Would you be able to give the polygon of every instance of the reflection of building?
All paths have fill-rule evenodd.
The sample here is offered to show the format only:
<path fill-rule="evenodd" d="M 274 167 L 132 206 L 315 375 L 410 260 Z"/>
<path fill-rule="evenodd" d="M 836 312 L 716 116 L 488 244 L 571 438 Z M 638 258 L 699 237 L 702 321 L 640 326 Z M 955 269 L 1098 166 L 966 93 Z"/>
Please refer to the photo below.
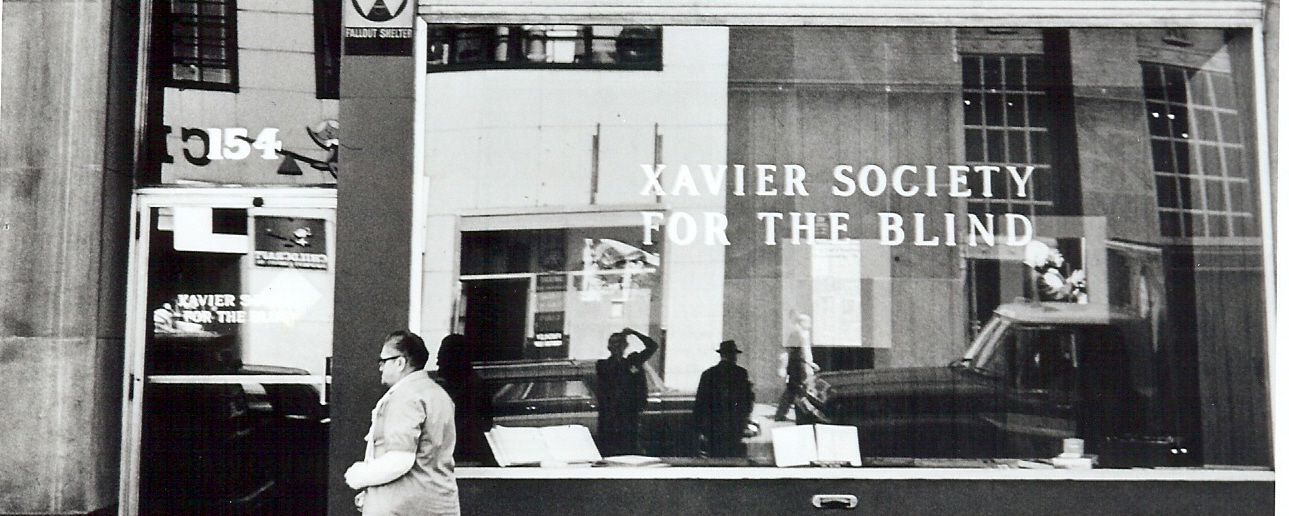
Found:
<path fill-rule="evenodd" d="M 1180 400 L 1173 410 L 1187 436 L 1202 440 L 1206 459 L 1224 463 L 1262 463 L 1268 449 L 1267 422 L 1259 410 L 1203 411 L 1211 403 L 1265 405 L 1264 359 L 1213 368 L 1214 353 L 1256 355 L 1265 345 L 1254 146 L 1254 104 L 1239 70 L 1250 62 L 1248 34 L 1215 30 L 1154 30 L 798 29 L 750 28 L 730 30 L 730 163 L 792 163 L 826 171 L 836 164 L 979 164 L 1035 166 L 1028 195 L 1000 188 L 987 200 L 978 176 L 967 183 L 978 194 L 962 203 L 945 195 L 844 199 L 823 195 L 804 197 L 729 197 L 726 204 L 733 234 L 754 234 L 756 221 L 749 214 L 760 211 L 847 212 L 851 221 L 875 221 L 877 212 L 916 213 L 1023 213 L 1033 217 L 1037 237 L 1055 244 L 1075 265 L 1088 271 L 1090 298 L 1133 306 L 1172 326 L 1158 338 L 1157 359 L 1171 365 L 1166 384 Z M 1026 294 L 1026 274 L 1019 248 L 942 247 L 877 247 L 859 268 L 861 334 L 875 367 L 941 365 L 960 355 L 970 335 L 968 321 L 982 321 L 998 304 Z M 772 271 L 790 251 L 739 239 L 726 252 L 725 334 L 762 350 L 771 345 L 784 308 L 773 297 L 801 290 Z M 759 386 L 773 382 L 768 356 L 748 355 Z M 852 236 L 879 239 L 876 224 L 851 224 Z M 1206 307 L 1210 301 L 1224 307 L 1240 306 L 1240 316 Z M 889 328 L 889 343 L 868 344 L 882 328 Z M 832 177 L 823 174 L 812 188 L 826 192 Z M 1012 185 L 1002 175 L 994 175 L 994 185 Z M 775 52 L 787 40 L 794 53 Z M 882 58 L 884 52 L 902 56 L 898 62 Z"/>
<path fill-rule="evenodd" d="M 292 489 L 314 493 L 299 511 L 320 512 L 326 429 L 320 401 L 330 349 L 335 245 L 334 188 L 291 189 L 286 207 L 279 191 L 230 187 L 182 191 L 177 186 L 333 184 L 334 147 L 328 140 L 338 124 L 339 2 L 200 0 L 4 5 L 4 157 L 0 183 L 0 239 L 5 240 L 0 278 L 0 346 L 7 357 L 3 391 L 24 397 L 5 399 L 6 445 L 0 455 L 1 512 L 75 514 L 131 511 L 124 501 L 138 484 L 175 485 L 192 501 L 221 493 L 254 504 Z M 267 447 L 280 430 L 301 436 L 298 448 Z M 306 463 L 313 473 L 310 487 L 285 480 Z M 281 245 L 257 245 L 251 234 L 273 229 Z M 226 451 L 195 461 L 210 443 Z M 28 47 L 7 43 L 22 40 L 41 43 Z M 147 196 L 141 188 L 164 184 Z M 257 375 L 237 382 L 230 375 Z"/>
<path fill-rule="evenodd" d="M 438 28 L 445 54 L 429 66 L 426 83 L 426 174 L 432 178 L 427 200 L 426 242 L 459 242 L 458 252 L 428 254 L 424 260 L 422 327 L 430 336 L 460 329 L 483 349 L 483 357 L 510 358 L 545 356 L 604 358 L 607 335 L 628 325 L 667 339 L 658 367 L 668 384 L 693 389 L 710 355 L 710 344 L 721 341 L 722 246 L 669 245 L 661 233 L 645 246 L 640 211 L 681 212 L 723 211 L 724 193 L 668 198 L 640 194 L 646 183 L 642 165 L 722 162 L 725 158 L 725 28 L 623 28 L 619 26 Z M 649 286 L 604 293 L 605 282 L 621 285 L 632 272 L 624 265 L 590 274 L 583 268 L 586 239 L 619 241 L 661 257 L 659 264 L 640 263 L 652 277 Z M 569 274 L 564 303 L 542 303 L 553 296 L 545 275 L 557 272 Z M 516 45 L 554 50 L 541 59 L 515 53 Z M 562 333 L 568 347 L 548 346 L 550 334 Z M 608 266 L 596 250 L 597 269 Z M 661 53 L 636 49 L 661 47 Z M 551 57 L 565 51 L 567 59 Z M 452 306 L 459 318 L 451 322 Z"/>
<path fill-rule="evenodd" d="M 148 123 L 154 133 L 150 139 L 148 174 L 161 174 L 147 182 L 201 184 L 308 184 L 333 183 L 336 179 L 326 168 L 309 165 L 328 160 L 327 125 L 338 119 L 340 9 L 337 2 L 279 2 L 271 6 L 222 1 L 173 0 L 159 3 L 153 11 L 151 48 L 152 88 L 148 95 Z"/>
<path fill-rule="evenodd" d="M 746 360 L 762 400 L 773 396 L 785 314 L 794 309 L 815 314 L 818 359 L 826 369 L 942 365 L 960 356 L 975 329 L 1001 302 L 1038 293 L 1018 246 L 879 245 L 878 213 L 928 216 L 930 237 L 946 237 L 940 214 L 956 214 L 955 231 L 966 235 L 970 218 L 1021 214 L 1033 221 L 1037 238 L 1058 249 L 1068 261 L 1057 278 L 1082 268 L 1089 300 L 1140 307 L 1159 321 L 1196 321 L 1194 328 L 1156 335 L 1157 360 L 1168 361 L 1167 388 L 1174 390 L 1179 429 L 1223 463 L 1260 462 L 1268 448 L 1265 433 L 1266 421 L 1257 411 L 1202 416 L 1200 396 L 1265 398 L 1260 361 L 1238 370 L 1203 366 L 1200 355 L 1217 341 L 1251 351 L 1263 348 L 1261 295 L 1241 296 L 1247 319 L 1209 318 L 1197 300 L 1231 295 L 1229 281 L 1242 282 L 1241 293 L 1262 291 L 1258 264 L 1224 266 L 1220 279 L 1191 264 L 1197 253 L 1207 259 L 1242 261 L 1258 252 L 1252 118 L 1253 102 L 1233 64 L 1250 60 L 1246 34 L 1216 30 L 1069 30 L 730 28 L 727 75 L 720 52 L 703 53 L 727 37 L 724 30 L 668 27 L 660 32 L 665 50 L 661 71 L 567 70 L 514 60 L 515 28 L 437 28 L 460 48 L 479 46 L 507 59 L 467 58 L 430 64 L 426 168 L 436 187 L 430 190 L 428 235 L 459 243 L 459 257 L 436 254 L 426 258 L 422 322 L 428 329 L 449 323 L 475 336 L 486 357 L 603 356 L 597 344 L 616 320 L 666 331 L 665 382 L 691 389 L 708 343 L 724 336 L 748 345 Z M 582 239 L 613 234 L 586 229 L 589 225 L 612 226 L 624 241 L 640 243 L 638 210 L 720 212 L 729 223 L 730 246 L 660 244 L 660 282 L 638 322 L 619 308 L 576 314 L 574 300 L 541 308 L 540 273 L 576 270 Z M 642 195 L 637 166 L 719 164 L 802 165 L 809 196 L 743 195 L 727 180 L 723 196 Z M 946 194 L 833 197 L 831 167 L 840 164 L 944 168 L 958 164 L 1002 167 L 988 178 L 972 174 L 964 184 L 977 194 L 964 200 Z M 758 212 L 845 213 L 855 242 L 794 246 L 781 228 L 776 246 L 764 245 Z M 572 345 L 537 355 L 519 351 L 541 333 L 566 337 Z M 663 175 L 662 189 L 679 188 L 680 175 Z M 1030 171 L 1023 182 L 1008 175 L 1007 167 Z M 601 27 L 571 30 L 571 34 L 595 34 Z M 1243 431 L 1243 446 L 1225 439 Z M 786 39 L 794 53 L 777 52 Z"/>

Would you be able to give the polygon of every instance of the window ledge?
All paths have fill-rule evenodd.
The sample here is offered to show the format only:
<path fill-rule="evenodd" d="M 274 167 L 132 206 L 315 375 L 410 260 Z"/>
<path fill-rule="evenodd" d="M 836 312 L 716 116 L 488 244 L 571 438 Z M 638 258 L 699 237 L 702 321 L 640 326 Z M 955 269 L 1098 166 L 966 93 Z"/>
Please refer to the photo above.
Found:
<path fill-rule="evenodd" d="M 1082 470 L 1058 469 L 906 468 L 792 468 L 750 467 L 666 467 L 644 468 L 622 467 L 569 467 L 555 468 L 521 467 L 504 468 L 492 467 L 462 467 L 456 469 L 457 477 L 463 479 L 562 479 L 577 480 L 600 479 L 707 479 L 715 480 L 806 479 L 903 480 L 1007 480 L 1106 481 L 1229 482 L 1273 482 L 1275 475 L 1272 470 L 1256 470 L 1191 468 L 1161 469 L 1104 469 Z"/>

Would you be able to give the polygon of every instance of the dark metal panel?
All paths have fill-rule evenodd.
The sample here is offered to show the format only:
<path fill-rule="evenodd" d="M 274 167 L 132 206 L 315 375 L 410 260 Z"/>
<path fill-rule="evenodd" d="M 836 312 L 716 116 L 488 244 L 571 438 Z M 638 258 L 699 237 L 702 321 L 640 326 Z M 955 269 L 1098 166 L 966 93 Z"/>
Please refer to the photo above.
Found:
<path fill-rule="evenodd" d="M 567 479 L 460 479 L 462 514 L 517 515 L 548 514 L 580 515 L 647 514 L 727 514 L 750 515 L 821 514 L 969 514 L 1005 515 L 1131 513 L 1168 514 L 1269 514 L 1273 512 L 1274 484 L 1270 482 L 1145 482 L 1046 480 L 894 480 L 778 479 L 713 480 L 709 479 Z M 814 509 L 810 502 L 814 494 L 850 494 L 859 498 L 856 511 Z"/>

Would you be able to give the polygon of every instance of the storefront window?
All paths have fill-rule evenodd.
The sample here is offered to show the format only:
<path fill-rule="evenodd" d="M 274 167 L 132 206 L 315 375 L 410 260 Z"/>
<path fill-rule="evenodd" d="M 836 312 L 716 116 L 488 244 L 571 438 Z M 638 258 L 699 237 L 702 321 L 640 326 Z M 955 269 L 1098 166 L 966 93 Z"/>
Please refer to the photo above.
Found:
<path fill-rule="evenodd" d="M 519 231 L 480 231 L 463 233 L 460 291 L 457 307 L 456 329 L 477 346 L 482 361 L 552 358 L 601 359 L 608 337 L 628 326 L 645 331 L 656 324 L 661 258 L 656 245 L 643 245 L 640 228 L 620 227 L 616 228 L 566 228 Z"/>
<path fill-rule="evenodd" d="M 597 74 L 438 74 L 427 77 L 427 170 L 438 182 L 430 197 L 429 234 L 458 239 L 453 251 L 428 256 L 423 320 L 437 331 L 463 333 L 475 348 L 480 374 L 495 381 L 494 403 L 509 410 L 497 426 L 582 425 L 599 445 L 604 379 L 594 362 L 611 356 L 608 344 L 626 327 L 659 344 L 642 366 L 638 453 L 674 464 L 774 466 L 791 438 L 837 434 L 859 447 L 864 465 L 908 465 L 914 460 L 955 459 L 979 468 L 1053 462 L 1066 439 L 1082 439 L 1099 467 L 1268 466 L 1264 265 L 1258 236 L 1252 86 L 1252 30 L 1008 29 L 929 27 L 693 27 L 667 27 L 668 41 L 693 51 L 669 56 L 668 69 L 627 82 Z M 517 45 L 546 52 L 570 42 L 565 58 L 598 47 L 564 39 L 556 27 L 454 27 L 438 63 L 491 62 L 520 55 Z M 747 371 L 748 383 L 706 392 L 705 372 L 723 358 L 719 348 Z M 713 395 L 733 406 L 723 435 L 706 425 Z M 647 351 L 646 340 L 629 337 L 627 353 Z M 598 37 L 594 29 L 572 27 L 569 37 Z M 729 448 L 711 444 L 733 434 Z"/>

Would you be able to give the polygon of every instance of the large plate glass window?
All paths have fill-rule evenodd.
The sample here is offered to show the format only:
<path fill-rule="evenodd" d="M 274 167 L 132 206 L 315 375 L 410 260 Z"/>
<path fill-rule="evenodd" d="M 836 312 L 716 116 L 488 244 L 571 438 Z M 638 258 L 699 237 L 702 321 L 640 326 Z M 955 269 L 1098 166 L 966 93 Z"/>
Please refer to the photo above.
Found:
<path fill-rule="evenodd" d="M 507 379 L 494 401 L 537 421 L 595 425 L 593 360 L 606 357 L 606 337 L 625 326 L 647 329 L 664 349 L 649 367 L 664 385 L 645 410 L 690 412 L 721 340 L 734 340 L 755 394 L 743 439 L 748 452 L 734 461 L 713 461 L 688 444 L 649 450 L 674 464 L 775 465 L 774 430 L 823 421 L 853 431 L 866 466 L 952 464 L 999 468 L 1052 460 L 1067 439 L 1080 438 L 1102 468 L 1234 465 L 1269 468 L 1265 241 L 1259 200 L 1267 174 L 1258 164 L 1257 31 L 1243 28 L 1139 28 L 668 26 L 668 67 L 651 74 L 465 69 L 426 77 L 426 168 L 435 180 L 427 233 L 456 239 L 455 253 L 427 254 L 424 322 L 468 336 L 486 373 Z M 598 62 L 600 31 L 587 26 L 433 25 L 430 73 L 468 64 Z M 697 428 L 676 425 L 688 438 L 642 426 L 643 442 L 697 442 Z M 621 59 L 624 28 L 612 48 Z"/>

